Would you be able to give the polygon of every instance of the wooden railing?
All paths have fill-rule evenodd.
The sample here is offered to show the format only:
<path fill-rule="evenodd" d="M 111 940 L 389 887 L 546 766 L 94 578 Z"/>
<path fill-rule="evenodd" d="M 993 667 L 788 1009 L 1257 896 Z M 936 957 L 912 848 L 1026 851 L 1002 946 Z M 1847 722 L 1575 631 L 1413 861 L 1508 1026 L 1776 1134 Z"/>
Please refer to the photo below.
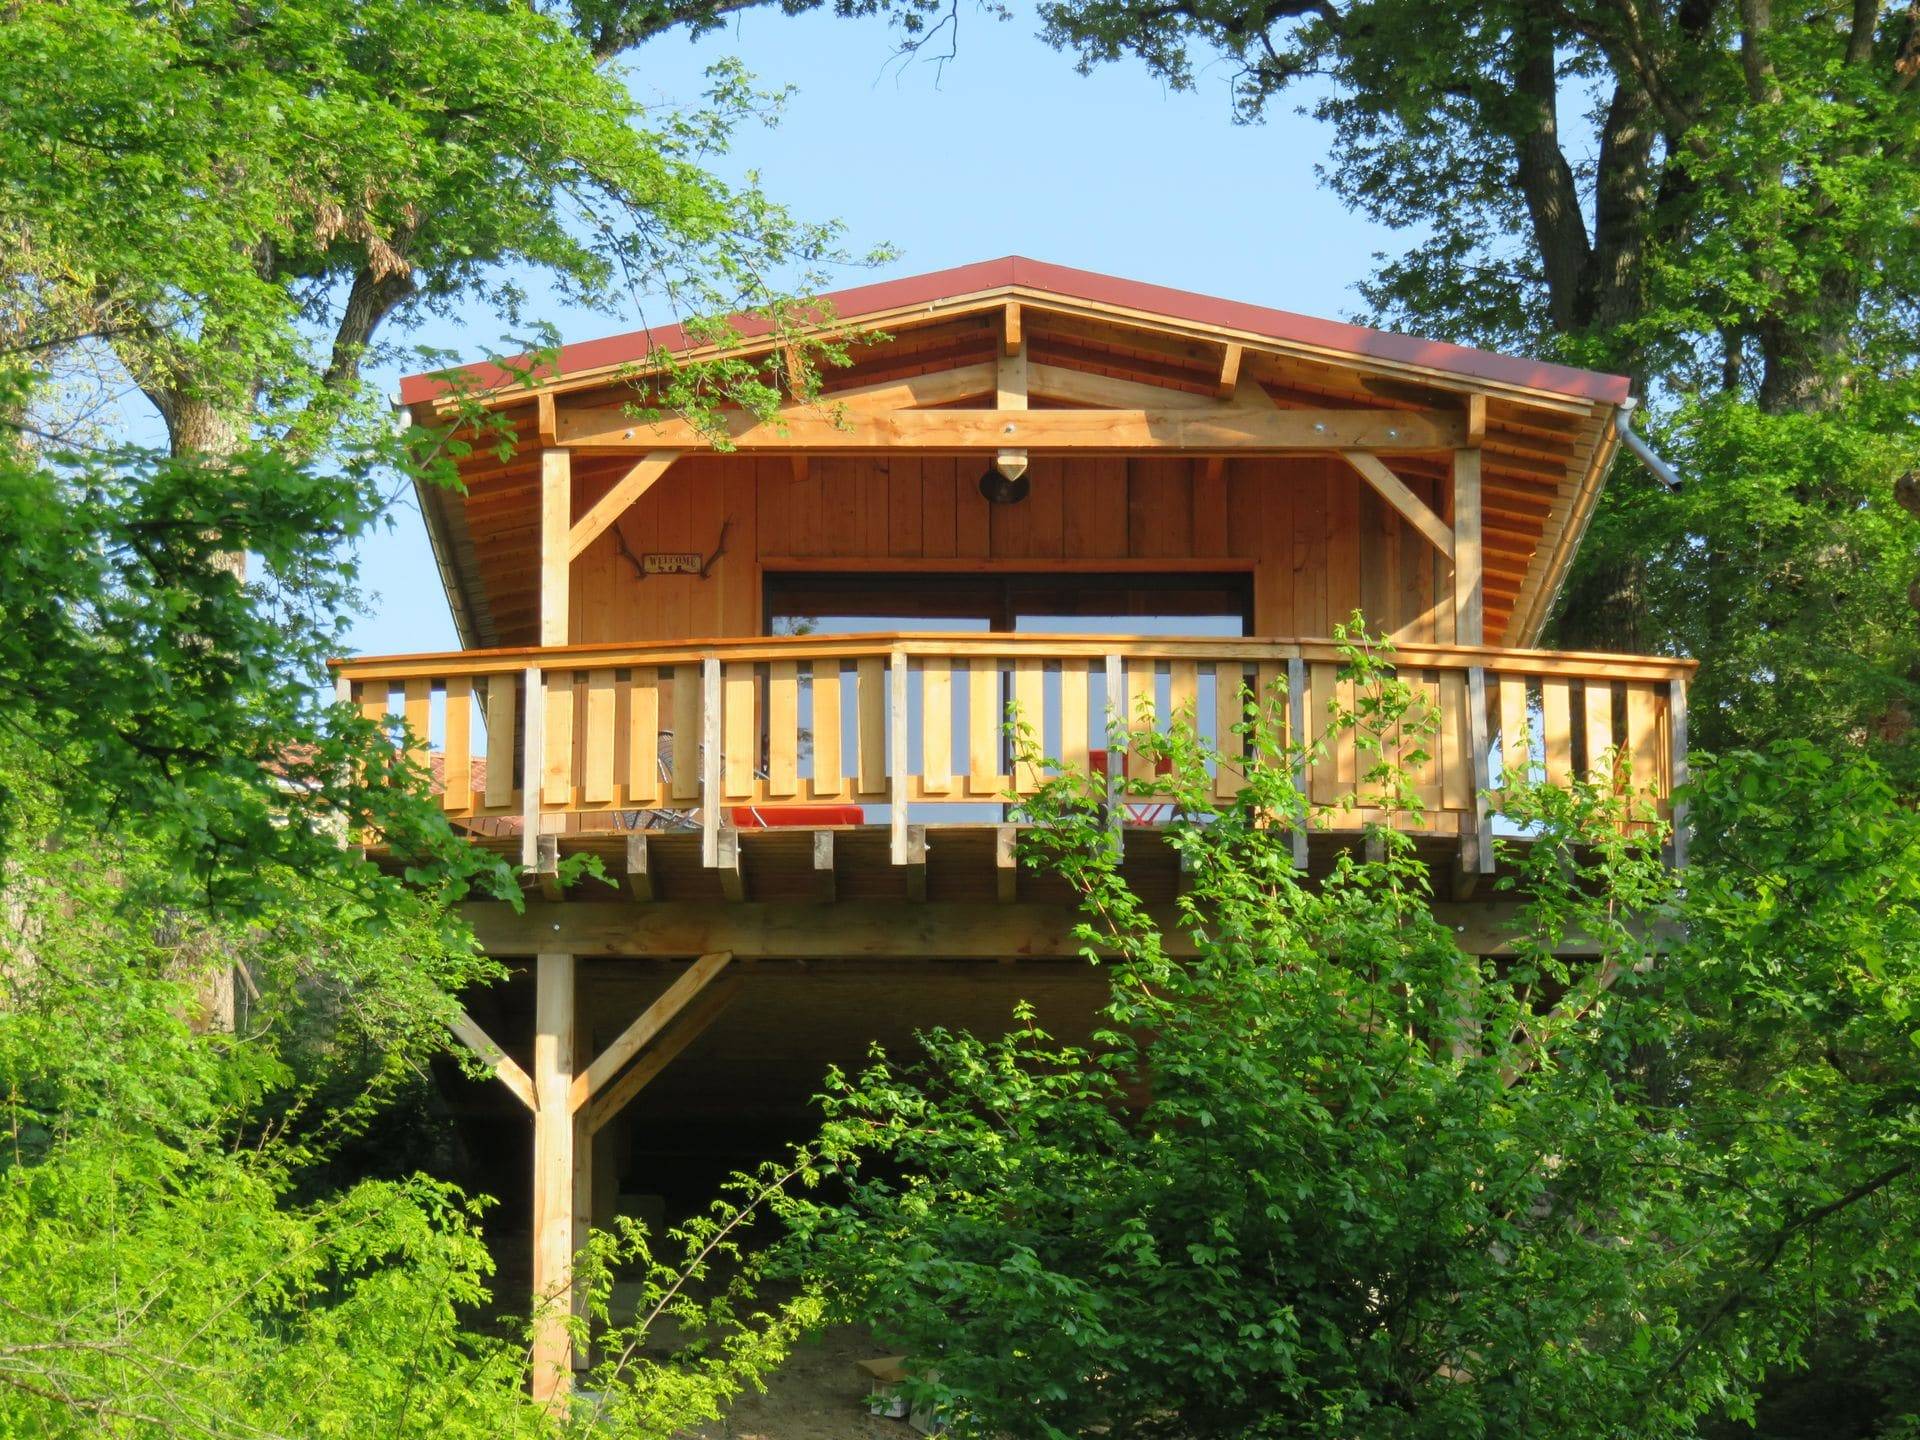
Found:
<path fill-rule="evenodd" d="M 1279 733 L 1316 744 L 1320 757 L 1296 779 L 1333 828 L 1358 828 L 1381 814 L 1364 791 L 1367 765 L 1352 729 L 1329 725 L 1329 714 L 1356 701 L 1332 641 L 923 634 L 877 634 L 463 652 L 336 662 L 338 692 L 374 720 L 403 719 L 424 764 L 432 760 L 445 813 L 462 822 L 517 821 L 529 867 L 540 835 L 584 823 L 616 826 L 665 812 L 704 831 L 707 862 L 715 864 L 728 811 L 750 806 L 887 806 L 897 859 L 905 855 L 909 816 L 967 818 L 960 806 L 993 807 L 1009 794 L 1031 793 L 1045 778 L 1033 764 L 1013 764 L 1004 727 L 1010 704 L 1059 763 L 1106 770 L 1110 713 L 1165 728 L 1176 714 L 1194 714 L 1201 737 L 1227 754 L 1211 778 L 1216 798 L 1229 799 L 1244 782 L 1244 743 L 1232 732 L 1250 692 L 1262 698 Z M 1655 798 L 1663 813 L 1686 770 L 1686 660 L 1405 644 L 1391 654 L 1394 671 L 1431 705 L 1438 727 L 1422 746 L 1430 757 L 1409 769 L 1422 808 L 1394 822 L 1472 838 L 1487 834 L 1490 792 L 1524 748 L 1530 773 L 1559 785 L 1582 773 Z M 1112 757 L 1111 773 L 1150 778 L 1151 763 L 1138 753 Z M 1486 866 L 1488 846 L 1466 847 Z"/>

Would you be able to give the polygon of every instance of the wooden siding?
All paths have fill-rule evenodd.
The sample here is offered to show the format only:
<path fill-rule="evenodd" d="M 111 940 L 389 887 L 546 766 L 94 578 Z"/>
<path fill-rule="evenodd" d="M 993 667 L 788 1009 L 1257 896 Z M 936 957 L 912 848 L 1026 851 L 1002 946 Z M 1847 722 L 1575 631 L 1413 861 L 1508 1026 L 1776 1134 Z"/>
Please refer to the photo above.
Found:
<path fill-rule="evenodd" d="M 1324 637 L 1356 608 L 1402 641 L 1451 642 L 1454 637 L 1449 569 L 1430 544 L 1344 464 L 1335 459 L 1034 458 L 1029 499 L 1012 506 L 990 506 L 978 493 L 979 463 L 952 458 L 688 456 L 577 559 L 572 572 L 570 640 L 605 644 L 758 634 L 762 625 L 760 582 L 763 568 L 843 568 L 920 570 L 1026 570 L 1066 564 L 1088 568 L 1249 571 L 1254 575 L 1256 634 Z M 638 557 L 650 552 L 712 552 L 721 550 L 707 576 L 637 575 Z M 493 615 L 502 644 L 534 640 L 535 616 L 524 608 Z M 575 514 L 583 513 L 614 481 L 610 467 L 576 477 Z M 1407 483 L 1444 515 L 1445 485 L 1411 476 Z"/>

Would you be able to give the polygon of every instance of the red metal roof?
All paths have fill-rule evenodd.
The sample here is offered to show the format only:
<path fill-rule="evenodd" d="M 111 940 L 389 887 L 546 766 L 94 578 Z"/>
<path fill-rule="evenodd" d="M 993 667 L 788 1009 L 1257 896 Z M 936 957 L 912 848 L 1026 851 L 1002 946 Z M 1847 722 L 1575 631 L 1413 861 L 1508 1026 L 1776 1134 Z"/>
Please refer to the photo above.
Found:
<path fill-rule="evenodd" d="M 1437 342 L 1012 256 L 839 291 L 823 297 L 841 321 L 1013 286 L 1339 352 L 1449 372 L 1467 378 L 1520 386 L 1616 405 L 1630 394 L 1628 378 Z M 657 350 L 675 351 L 690 346 L 681 325 L 669 325 L 563 346 L 558 353 L 557 373 L 564 375 L 641 361 Z M 514 377 L 499 365 L 480 363 L 457 370 L 411 375 L 400 381 L 401 404 L 429 401 L 443 392 L 447 375 L 463 374 L 470 385 L 482 389 L 512 383 Z M 748 316 L 736 322 L 743 335 L 763 333 L 767 325 Z"/>

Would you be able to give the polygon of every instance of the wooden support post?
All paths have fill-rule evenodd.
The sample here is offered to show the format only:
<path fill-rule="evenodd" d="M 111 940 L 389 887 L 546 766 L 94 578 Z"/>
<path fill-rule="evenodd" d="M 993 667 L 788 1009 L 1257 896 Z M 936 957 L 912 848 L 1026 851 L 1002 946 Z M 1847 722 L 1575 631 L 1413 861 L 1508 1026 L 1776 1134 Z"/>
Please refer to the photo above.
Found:
<path fill-rule="evenodd" d="M 812 839 L 813 865 L 813 893 L 816 900 L 825 903 L 832 903 L 837 898 L 837 876 L 835 858 L 834 832 L 822 829 L 814 831 Z"/>
<path fill-rule="evenodd" d="M 538 664 L 524 669 L 522 685 L 524 706 L 522 761 L 522 831 L 521 862 L 524 870 L 535 871 L 541 822 L 541 792 L 545 763 L 545 699 L 543 673 Z"/>
<path fill-rule="evenodd" d="M 1014 903 L 1018 897 L 1018 878 L 1017 833 L 1014 825 L 1002 825 L 996 828 L 995 862 L 996 866 L 996 892 L 1000 903 Z"/>
<path fill-rule="evenodd" d="M 1288 660 L 1288 722 L 1290 743 L 1298 750 L 1293 779 L 1295 788 L 1300 798 L 1301 812 L 1292 843 L 1292 857 L 1295 869 L 1305 872 L 1308 867 L 1308 839 L 1307 828 L 1311 811 L 1308 784 L 1308 768 L 1304 747 L 1306 743 L 1306 673 L 1304 660 L 1297 656 Z"/>
<path fill-rule="evenodd" d="M 649 838 L 647 832 L 637 831 L 629 834 L 626 841 L 626 887 L 631 898 L 639 902 L 649 902 L 659 898 L 651 861 Z"/>
<path fill-rule="evenodd" d="M 544 646 L 566 645 L 569 640 L 571 496 L 571 453 L 566 449 L 552 448 L 541 451 L 540 574 L 540 643 Z"/>
<path fill-rule="evenodd" d="M 1482 485 L 1481 452 L 1477 447 L 1455 450 L 1453 466 L 1454 490 L 1453 518 L 1454 604 L 1457 643 L 1463 645 L 1484 644 L 1484 618 L 1482 539 Z"/>
<path fill-rule="evenodd" d="M 1669 681 L 1670 782 L 1674 792 L 1689 783 L 1687 690 L 1685 680 L 1677 678 Z M 1685 868 L 1687 861 L 1688 837 L 1688 804 L 1683 798 L 1674 798 L 1671 803 L 1672 847 L 1672 863 L 1676 869 Z"/>
<path fill-rule="evenodd" d="M 908 660 L 904 652 L 895 649 L 889 657 L 890 695 L 889 713 L 890 745 L 889 759 L 891 852 L 892 863 L 900 865 L 908 864 L 909 787 L 908 706 Z"/>
<path fill-rule="evenodd" d="M 722 804 L 721 707 L 721 666 L 717 656 L 707 656 L 702 665 L 701 708 L 701 776 L 702 856 L 704 864 L 710 867 L 719 865 L 719 836 Z"/>
<path fill-rule="evenodd" d="M 536 1309 L 532 1347 L 532 1388 L 535 1401 L 556 1409 L 563 1405 L 571 1385 L 571 1345 L 566 1323 L 571 1309 L 571 1271 L 575 1249 L 573 1188 L 575 1123 L 569 1096 L 573 1082 L 575 1009 L 575 959 L 571 953 L 542 952 L 537 957 L 533 1080 L 537 1103 L 534 1128 L 533 1200 L 533 1298 Z"/>

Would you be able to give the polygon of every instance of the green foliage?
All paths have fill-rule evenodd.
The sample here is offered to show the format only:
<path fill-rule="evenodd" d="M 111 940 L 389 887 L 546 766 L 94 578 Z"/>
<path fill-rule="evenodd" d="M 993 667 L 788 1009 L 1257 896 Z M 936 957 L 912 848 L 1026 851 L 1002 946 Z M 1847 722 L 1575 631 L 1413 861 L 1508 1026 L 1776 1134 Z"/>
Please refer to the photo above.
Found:
<path fill-rule="evenodd" d="M 1391 763 L 1419 702 L 1383 669 L 1390 659 L 1357 644 L 1348 654 L 1361 699 L 1343 721 L 1377 760 L 1367 783 L 1397 824 L 1371 829 L 1376 858 L 1343 857 L 1325 882 L 1308 885 L 1292 866 L 1290 832 L 1303 816 L 1284 743 L 1251 718 L 1248 739 L 1270 762 L 1217 811 L 1203 748 L 1182 731 L 1164 744 L 1180 819 L 1172 833 L 1189 883 L 1171 916 L 1149 911 L 1120 878 L 1097 787 L 1070 775 L 1041 794 L 1031 859 L 1066 876 L 1083 897 L 1087 954 L 1110 978 L 1099 1033 L 1084 1047 L 1049 1037 L 1024 1009 L 1002 1040 L 932 1031 L 918 1060 L 879 1056 L 863 1075 L 836 1077 L 826 1098 L 841 1136 L 873 1157 L 849 1174 L 846 1207 L 794 1206 L 804 1259 L 840 1286 L 964 1434 L 1164 1436 L 1686 1435 L 1712 1410 L 1740 1411 L 1768 1372 L 1789 1364 L 1854 1285 L 1872 1284 L 1886 1314 L 1914 1306 L 1911 1097 L 1920 1068 L 1893 1007 L 1854 1006 L 1882 1052 L 1884 1090 L 1753 1113 L 1694 1056 L 1722 1020 L 1780 1029 L 1776 1044 L 1818 1045 L 1803 1019 L 1754 1004 L 1767 969 L 1777 996 L 1846 1004 L 1847 939 L 1822 939 L 1831 971 L 1802 958 L 1818 927 L 1769 934 L 1711 871 L 1680 894 L 1658 860 L 1658 830 L 1626 828 L 1623 801 L 1591 791 L 1509 790 L 1509 816 L 1536 836 L 1514 852 L 1521 936 L 1509 955 L 1470 960 L 1435 916 Z M 1819 784 L 1788 756 L 1768 776 L 1782 810 L 1850 797 L 1822 835 L 1855 903 L 1890 869 L 1875 834 L 1851 835 L 1871 768 Z M 1898 927 L 1884 966 L 1909 994 L 1920 952 Z M 1875 1117 L 1829 1131 L 1839 1105 L 1866 1101 Z M 1576 932 L 1595 954 L 1573 963 L 1555 953 Z M 1749 784 L 1729 765 L 1701 788 Z"/>
<path fill-rule="evenodd" d="M 1 13 L 0 290 L 0 946 L 0 1435 L 668 1434 L 705 1419 L 778 1359 L 817 1301 L 756 1308 L 741 1236 L 764 1202 L 720 1207 L 653 1250 L 631 1233 L 595 1264 L 641 1267 L 649 1312 L 622 1325 L 594 1407 L 550 1416 L 527 1399 L 527 1346 L 500 1334 L 479 1223 L 486 1203 L 388 1157 L 380 1180 L 355 1178 L 355 1150 L 386 1145 L 445 1037 L 457 993 L 496 976 L 450 903 L 477 890 L 519 903 L 516 877 L 451 831 L 396 738 L 334 701 L 325 667 L 357 598 L 356 545 L 389 515 L 394 480 L 444 483 L 451 459 L 499 431 L 417 428 L 400 435 L 362 375 L 384 326 L 478 302 L 513 327 L 527 326 L 526 277 L 601 309 L 657 296 L 686 311 L 753 311 L 778 330 L 816 317 L 772 283 L 834 258 L 833 234 L 703 170 L 732 127 L 778 106 L 733 65 L 717 68 L 705 101 L 686 110 L 643 109 L 559 16 L 484 0 L 249 5 L 68 0 Z M 724 401 L 772 404 L 757 372 L 686 366 L 666 397 L 696 420 Z M 167 427 L 162 448 L 94 409 L 131 380 Z M 348 842 L 362 829 L 380 834 L 400 873 L 377 869 Z M 242 990 L 231 1029 L 220 992 Z"/>
<path fill-rule="evenodd" d="M 466 0 L 394 0 L 344 7 L 332 0 L 255 7 L 228 3 L 128 5 L 113 0 L 16 7 L 0 26 L 0 68 L 9 96 L 9 126 L 0 140 L 0 251 L 21 289 L 10 297 L 27 347 L 57 350 L 99 336 L 163 414 L 176 449 L 228 450 L 265 424 L 279 442 L 323 448 L 344 420 L 382 418 L 357 379 L 380 326 L 480 300 L 513 325 L 525 322 L 524 273 L 535 271 L 571 300 L 604 308 L 657 296 L 690 314 L 775 307 L 772 276 L 834 258 L 832 230 L 799 222 L 755 189 L 730 189 L 701 167 L 737 124 L 778 104 L 731 64 L 715 69 L 706 103 L 686 110 L 644 109 L 563 25 L 533 9 Z"/>

